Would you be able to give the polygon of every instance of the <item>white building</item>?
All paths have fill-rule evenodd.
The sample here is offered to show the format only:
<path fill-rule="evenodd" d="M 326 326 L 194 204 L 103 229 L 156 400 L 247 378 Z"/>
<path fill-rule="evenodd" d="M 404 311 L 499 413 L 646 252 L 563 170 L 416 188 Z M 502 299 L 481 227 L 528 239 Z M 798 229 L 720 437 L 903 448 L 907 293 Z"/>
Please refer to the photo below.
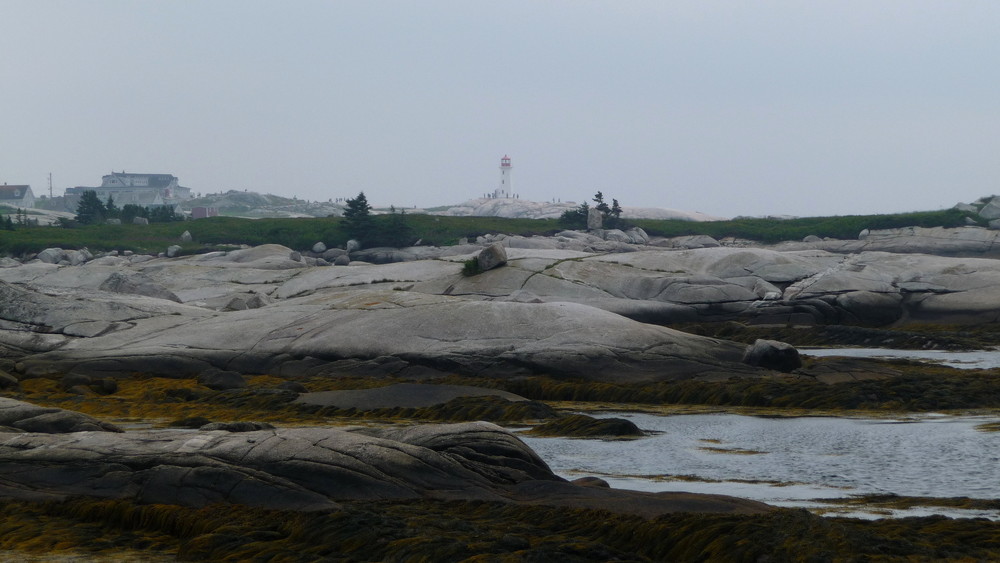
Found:
<path fill-rule="evenodd" d="M 35 205 L 35 198 L 29 185 L 9 185 L 5 184 L 0 187 L 0 204 L 18 208 L 33 208 Z"/>
<path fill-rule="evenodd" d="M 110 197 L 118 207 L 131 204 L 147 207 L 156 207 L 166 205 L 172 205 L 176 207 L 179 202 L 191 198 L 191 189 L 178 185 L 178 178 L 170 174 L 145 174 L 127 173 L 123 171 L 103 176 L 101 185 L 96 187 L 79 186 L 65 189 L 65 204 L 68 210 L 75 210 L 80 198 L 85 191 L 94 191 L 103 203 Z"/>

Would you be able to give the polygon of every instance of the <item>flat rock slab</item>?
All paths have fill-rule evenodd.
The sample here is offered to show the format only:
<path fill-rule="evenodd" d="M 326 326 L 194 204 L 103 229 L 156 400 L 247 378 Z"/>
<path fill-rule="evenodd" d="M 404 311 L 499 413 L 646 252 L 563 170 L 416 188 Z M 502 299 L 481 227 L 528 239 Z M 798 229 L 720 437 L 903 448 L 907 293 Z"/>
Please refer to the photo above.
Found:
<path fill-rule="evenodd" d="M 382 408 L 420 408 L 438 405 L 460 397 L 493 396 L 501 397 L 510 401 L 527 401 L 524 397 L 506 391 L 470 386 L 402 383 L 378 388 L 359 390 L 347 390 L 316 392 L 301 394 L 295 402 L 309 405 L 330 406 L 343 409 L 350 408 L 361 410 L 368 410 Z"/>

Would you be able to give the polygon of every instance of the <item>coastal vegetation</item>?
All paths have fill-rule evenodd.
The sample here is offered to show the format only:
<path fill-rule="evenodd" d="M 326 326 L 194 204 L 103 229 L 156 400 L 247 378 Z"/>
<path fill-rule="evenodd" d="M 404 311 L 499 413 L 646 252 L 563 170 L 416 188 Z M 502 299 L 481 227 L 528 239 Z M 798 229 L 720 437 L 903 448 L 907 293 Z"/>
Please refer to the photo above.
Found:
<path fill-rule="evenodd" d="M 1000 523 L 973 519 L 953 519 L 937 516 L 870 521 L 817 516 L 801 509 L 779 509 L 755 515 L 672 513 L 653 518 L 583 508 L 559 507 L 480 501 L 344 501 L 337 510 L 318 512 L 291 512 L 230 505 L 212 505 L 200 508 L 83 498 L 48 502 L 3 501 L 0 522 L 0 549 L 37 554 L 54 552 L 85 557 L 141 555 L 143 560 L 226 561 L 557 561 L 578 562 L 601 561 L 983 561 L 1000 559 Z"/>
<path fill-rule="evenodd" d="M 226 245 L 280 244 L 295 249 L 309 249 L 316 241 L 322 241 L 329 247 L 343 247 L 353 235 L 341 225 L 345 218 L 248 219 L 229 217 L 214 217 L 195 221 L 156 223 L 145 225 L 118 225 L 96 224 L 67 229 L 53 227 L 15 226 L 15 231 L 0 231 L 0 255 L 22 255 L 53 247 L 68 249 L 88 248 L 92 251 L 127 250 L 138 252 L 158 252 L 177 242 L 184 230 L 191 231 L 193 242 L 181 244 L 183 253 L 204 252 Z M 969 214 L 955 209 L 940 211 L 877 215 L 802 218 L 790 219 L 758 218 L 738 218 L 730 221 L 704 222 L 634 219 L 628 221 L 654 236 L 708 235 L 719 239 L 729 237 L 772 243 L 787 240 L 800 240 L 808 235 L 853 240 L 864 229 L 884 229 L 911 226 L 934 227 L 955 227 L 964 225 Z M 557 219 L 516 219 L 493 217 L 458 217 L 400 213 L 369 215 L 373 230 L 378 236 L 365 246 L 372 246 L 416 243 L 439 246 L 457 244 L 460 239 L 495 233 L 529 236 L 552 235 L 566 227 Z"/>

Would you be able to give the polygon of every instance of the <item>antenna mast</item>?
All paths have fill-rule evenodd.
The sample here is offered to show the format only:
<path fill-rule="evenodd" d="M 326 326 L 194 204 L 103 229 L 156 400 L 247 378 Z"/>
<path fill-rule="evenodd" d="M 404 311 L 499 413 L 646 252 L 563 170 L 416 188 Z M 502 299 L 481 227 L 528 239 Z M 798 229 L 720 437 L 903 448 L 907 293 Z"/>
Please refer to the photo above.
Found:
<path fill-rule="evenodd" d="M 51 171 L 48 175 L 48 179 L 49 197 L 51 200 L 53 197 L 52 176 L 52 175 Z"/>

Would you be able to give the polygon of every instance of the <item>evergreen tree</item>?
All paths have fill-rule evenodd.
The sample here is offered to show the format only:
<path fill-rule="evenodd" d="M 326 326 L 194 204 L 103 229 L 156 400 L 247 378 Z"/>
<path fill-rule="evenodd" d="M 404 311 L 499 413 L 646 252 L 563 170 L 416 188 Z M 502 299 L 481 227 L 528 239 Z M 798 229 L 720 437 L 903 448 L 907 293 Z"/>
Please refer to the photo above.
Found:
<path fill-rule="evenodd" d="M 615 219 L 619 219 L 622 212 L 622 208 L 621 208 L 617 199 L 613 199 L 613 202 L 610 210 L 609 215 L 615 218 Z"/>
<path fill-rule="evenodd" d="M 354 198 L 349 198 L 345 201 L 346 207 L 343 213 L 342 227 L 348 236 L 363 243 L 370 242 L 375 232 L 375 226 L 373 218 L 371 215 L 371 208 L 363 191 Z"/>
<path fill-rule="evenodd" d="M 391 213 L 386 217 L 385 222 L 386 223 L 379 236 L 379 244 L 400 248 L 408 246 L 414 241 L 415 235 L 413 228 L 408 224 L 405 210 L 401 210 L 398 214 L 393 205 L 390 209 Z"/>
<path fill-rule="evenodd" d="M 110 193 L 107 200 L 105 204 L 105 218 L 119 218 L 121 213 L 120 209 L 116 206 L 112 195 Z"/>
<path fill-rule="evenodd" d="M 83 225 L 99 223 L 103 221 L 105 217 L 106 210 L 104 205 L 97 196 L 96 191 L 90 190 L 86 190 L 82 195 L 77 208 L 76 221 Z"/>
<path fill-rule="evenodd" d="M 134 218 L 137 217 L 149 218 L 149 209 L 135 204 L 126 204 L 121 208 L 120 216 L 123 223 L 130 224 L 132 223 Z"/>
<path fill-rule="evenodd" d="M 3 223 L 3 229 L 10 231 L 14 231 L 15 229 L 14 223 L 9 214 L 7 214 Z"/>
<path fill-rule="evenodd" d="M 559 220 L 560 225 L 568 229 L 586 229 L 589 212 L 589 205 L 585 200 L 578 208 L 564 211 Z"/>
<path fill-rule="evenodd" d="M 176 213 L 174 207 L 171 205 L 162 205 L 148 210 L 148 218 L 151 223 L 179 221 L 185 220 L 183 216 Z"/>
<path fill-rule="evenodd" d="M 596 203 L 595 208 L 599 211 L 606 217 L 612 210 L 604 200 L 603 192 L 599 191 L 594 195 L 593 201 Z"/>

